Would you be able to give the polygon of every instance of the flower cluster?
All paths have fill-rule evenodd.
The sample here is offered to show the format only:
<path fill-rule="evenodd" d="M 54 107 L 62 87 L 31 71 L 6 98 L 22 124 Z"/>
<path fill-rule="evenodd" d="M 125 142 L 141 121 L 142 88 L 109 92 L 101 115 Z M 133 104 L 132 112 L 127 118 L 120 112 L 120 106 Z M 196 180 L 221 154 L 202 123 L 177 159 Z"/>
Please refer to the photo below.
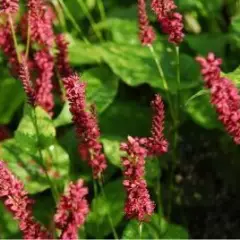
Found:
<path fill-rule="evenodd" d="M 183 28 L 182 15 L 179 13 L 173 11 L 176 9 L 176 5 L 174 4 L 173 0 L 152 0 L 152 2 L 151 6 L 157 17 L 159 22 L 162 27 L 163 32 L 169 35 L 169 42 L 177 45 L 181 43 L 183 40 L 184 36 L 183 32 Z"/>
<path fill-rule="evenodd" d="M 61 77 L 66 77 L 72 74 L 73 72 L 70 66 L 68 58 L 68 43 L 65 38 L 63 34 L 58 34 L 55 39 L 58 52 L 56 58 L 56 63 L 57 69 Z"/>
<path fill-rule="evenodd" d="M 28 103 L 33 106 L 37 105 L 36 104 L 36 92 L 32 85 L 30 77 L 29 69 L 25 59 L 23 57 L 22 59 L 22 63 L 20 64 L 19 77 L 22 82 L 24 90 L 27 96 Z"/>
<path fill-rule="evenodd" d="M 214 53 L 209 53 L 207 58 L 199 57 L 198 56 L 196 60 L 200 63 L 201 67 L 201 71 L 206 87 L 210 89 L 211 95 L 211 102 L 215 107 L 218 114 L 218 119 L 222 122 L 230 136 L 232 136 L 236 144 L 240 144 L 240 96 L 237 87 L 228 79 L 220 75 L 221 71 L 220 67 L 222 60 L 215 57 Z"/>
<path fill-rule="evenodd" d="M 35 85 L 36 91 L 36 103 L 44 109 L 51 115 L 53 115 L 53 111 L 54 103 L 52 91 L 53 87 L 52 81 L 54 65 L 54 60 L 53 58 L 48 51 L 44 50 L 42 50 L 37 52 L 36 53 L 34 57 L 34 58 L 37 69 L 38 75 L 38 77 L 36 81 L 36 87 Z"/>
<path fill-rule="evenodd" d="M 127 197 L 125 205 L 125 211 L 126 215 L 130 218 L 135 218 L 141 221 L 147 220 L 149 216 L 151 216 L 154 210 L 154 203 L 150 200 L 150 196 L 147 189 L 147 185 L 144 179 L 145 170 L 145 157 L 150 156 L 158 156 L 168 151 L 168 143 L 164 137 L 163 132 L 164 126 L 164 106 L 161 97 L 157 94 L 152 102 L 153 114 L 151 137 L 145 138 L 132 137 L 128 137 L 128 143 L 121 143 L 121 149 L 127 153 L 127 156 L 122 158 L 123 171 L 125 179 L 123 183 L 127 193 Z"/>
<path fill-rule="evenodd" d="M 102 146 L 99 141 L 100 133 L 96 117 L 95 111 L 93 107 L 88 111 L 87 111 L 85 88 L 86 88 L 86 84 L 80 81 L 79 77 L 75 74 L 63 79 L 63 81 L 66 91 L 66 95 L 68 100 L 70 104 L 70 110 L 73 116 L 73 121 L 76 127 L 77 133 L 78 138 L 79 137 L 80 141 L 80 145 L 83 152 L 87 153 L 82 157 L 87 157 L 89 164 L 92 168 L 94 177 L 100 177 L 101 173 L 107 168 L 105 156 L 102 152 Z"/>
<path fill-rule="evenodd" d="M 164 105 L 160 95 L 156 95 L 154 100 L 153 100 L 151 105 L 152 105 L 153 112 L 152 127 L 151 134 L 152 136 L 147 139 L 146 143 L 148 151 L 148 155 L 152 156 L 156 155 L 160 155 L 167 152 L 168 150 L 168 143 L 164 136 L 163 132 L 164 128 Z"/>
<path fill-rule="evenodd" d="M 54 217 L 54 220 L 57 228 L 58 228 L 62 231 L 61 234 L 60 239 L 78 239 L 78 228 L 84 224 L 87 215 L 89 211 L 89 207 L 86 198 L 88 192 L 87 188 L 83 186 L 83 180 L 79 180 L 75 183 L 70 183 L 68 187 L 68 192 L 62 196 L 57 207 L 57 211 Z"/>
<path fill-rule="evenodd" d="M 144 45 L 151 45 L 155 39 L 155 33 L 152 27 L 153 26 L 150 26 L 148 18 L 146 11 L 146 7 L 145 0 L 138 0 L 138 15 L 139 27 L 140 31 L 139 34 L 139 38 L 143 46 Z"/>
<path fill-rule="evenodd" d="M 22 34 L 24 38 L 27 38 L 28 29 L 26 27 L 27 25 L 30 31 L 31 40 L 45 47 L 50 47 L 52 46 L 54 42 L 53 21 L 53 15 L 49 12 L 48 8 L 49 7 L 43 4 L 45 3 L 41 0 L 28 0 L 28 11 L 27 15 L 23 16 L 22 22 L 21 24 L 22 30 Z"/>
<path fill-rule="evenodd" d="M 10 14 L 14 14 L 18 12 L 19 6 L 19 0 L 0 0 L 0 13 Z"/>
<path fill-rule="evenodd" d="M 11 72 L 15 75 L 19 70 L 19 64 L 17 58 L 16 50 L 15 49 L 13 40 L 9 24 L 8 23 L 4 25 L 1 25 L 0 28 L 0 47 L 3 52 L 8 59 L 11 68 Z"/>
<path fill-rule="evenodd" d="M 24 239 L 51 239 L 50 234 L 38 223 L 34 220 L 32 212 L 32 207 L 33 201 L 29 198 L 27 193 L 24 189 L 23 185 L 8 169 L 6 165 L 3 161 L 0 161 L 0 197 L 4 202 L 4 204 L 8 210 L 12 213 L 14 217 L 19 223 L 19 227 L 23 234 Z"/>
<path fill-rule="evenodd" d="M 144 167 L 145 169 L 145 157 L 147 156 L 147 152 L 145 148 L 141 146 L 137 140 L 131 137 L 128 137 L 128 143 L 121 143 L 121 149 L 127 153 L 127 156 L 122 158 L 122 162 L 124 169 L 123 171 L 125 180 L 124 178 L 123 184 L 126 190 L 127 194 L 127 198 L 125 204 L 125 213 L 128 218 L 135 218 L 141 221 L 147 220 L 147 218 L 153 214 L 155 205 L 152 201 L 151 201 L 146 182 L 144 178 L 145 172 Z"/>

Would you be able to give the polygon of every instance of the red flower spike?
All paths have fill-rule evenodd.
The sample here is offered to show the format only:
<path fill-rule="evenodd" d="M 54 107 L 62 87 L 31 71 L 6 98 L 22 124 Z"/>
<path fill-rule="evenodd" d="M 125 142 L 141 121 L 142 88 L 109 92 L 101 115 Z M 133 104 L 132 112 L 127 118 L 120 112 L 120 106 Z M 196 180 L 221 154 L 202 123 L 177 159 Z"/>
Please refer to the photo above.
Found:
<path fill-rule="evenodd" d="M 199 57 L 196 58 L 197 62 L 199 62 L 201 67 L 201 71 L 203 78 L 205 82 L 205 86 L 210 89 L 211 97 L 211 103 L 215 108 L 218 114 L 218 118 L 223 124 L 226 130 L 230 136 L 232 136 L 236 144 L 240 144 L 240 96 L 237 87 L 233 84 L 231 80 L 220 76 L 221 71 L 220 67 L 222 60 L 215 57 L 214 53 L 209 53 L 207 58 Z"/>
<path fill-rule="evenodd" d="M 14 14 L 18 12 L 19 8 L 19 0 L 0 0 L 0 13 L 10 14 Z"/>
<path fill-rule="evenodd" d="M 131 219 L 135 218 L 139 221 L 146 221 L 153 214 L 154 210 L 155 204 L 151 201 L 146 182 L 144 178 L 145 172 L 145 162 L 144 158 L 145 158 L 147 154 L 147 150 L 139 144 L 139 141 L 131 137 L 128 137 L 128 143 L 121 143 L 121 150 L 126 152 L 127 156 L 122 158 L 123 169 L 124 179 L 123 184 L 127 193 L 127 198 L 125 204 L 125 213 L 127 217 Z"/>
<path fill-rule="evenodd" d="M 153 29 L 149 24 L 148 15 L 147 17 L 146 8 L 145 0 L 138 0 L 138 14 L 139 30 L 139 38 L 143 46 L 144 45 L 148 45 L 152 44 L 156 37 Z"/>
<path fill-rule="evenodd" d="M 152 10 L 154 11 L 157 16 L 158 19 L 161 19 L 168 16 L 168 13 L 172 12 L 173 10 L 177 8 L 173 0 L 152 0 L 151 5 Z"/>
<path fill-rule="evenodd" d="M 152 128 L 151 132 L 152 136 L 151 137 L 147 139 L 146 144 L 148 151 L 148 155 L 152 156 L 155 155 L 162 155 L 162 154 L 167 152 L 168 150 L 168 143 L 164 136 L 163 132 L 164 128 L 164 115 L 165 115 L 163 102 L 160 96 L 161 95 L 156 95 L 155 98 L 151 103 L 153 111 Z"/>
<path fill-rule="evenodd" d="M 26 93 L 28 101 L 28 103 L 34 107 L 36 104 L 36 93 L 33 87 L 32 86 L 30 78 L 29 70 L 24 58 L 22 58 L 22 62 L 20 66 L 19 74 L 19 78 L 21 79 L 25 93 Z"/>
<path fill-rule="evenodd" d="M 95 178 L 99 177 L 106 168 L 107 166 L 105 157 L 102 151 L 102 145 L 99 140 L 100 136 L 100 133 L 95 113 L 94 111 L 87 111 L 85 88 L 86 88 L 86 84 L 80 81 L 79 77 L 75 74 L 63 79 L 63 81 L 66 91 L 66 96 L 70 104 L 70 110 L 72 114 L 73 118 L 72 118 L 74 123 L 76 127 L 77 136 L 79 137 L 80 143 L 79 149 L 82 150 L 79 152 L 84 153 L 84 158 L 88 157 L 87 161 L 93 170 L 93 174 Z M 86 153 L 88 150 L 88 154 Z"/>
<path fill-rule="evenodd" d="M 50 235 L 40 224 L 35 221 L 33 216 L 32 209 L 33 201 L 29 198 L 27 193 L 24 189 L 23 183 L 18 180 L 8 169 L 6 165 L 3 161 L 0 161 L 0 197 L 4 202 L 4 204 L 9 211 L 14 215 L 14 219 L 18 220 L 19 227 L 23 234 L 24 239 L 53 239 Z"/>
<path fill-rule="evenodd" d="M 69 44 L 66 40 L 63 34 L 58 34 L 55 39 L 57 47 L 58 52 L 56 57 L 56 61 L 57 69 L 61 77 L 67 77 L 72 74 L 73 74 L 73 72 L 70 66 L 68 58 L 68 44 Z"/>
<path fill-rule="evenodd" d="M 40 50 L 42 51 L 38 51 L 35 55 L 34 58 L 38 73 L 38 77 L 36 81 L 36 100 L 37 104 L 47 111 L 50 115 L 51 117 L 53 114 L 54 101 L 53 97 L 52 88 L 53 90 L 52 78 L 54 74 L 53 69 L 54 71 L 54 60 L 53 58 L 48 51 L 44 50 Z"/>
<path fill-rule="evenodd" d="M 79 180 L 75 183 L 70 183 L 67 190 L 67 193 L 61 197 L 57 207 L 57 211 L 54 217 L 55 223 L 58 229 L 62 230 L 61 234 L 60 239 L 78 239 L 78 228 L 84 224 L 86 217 L 89 212 L 89 207 L 86 198 L 87 193 L 88 195 L 88 189 L 83 186 L 83 180 Z"/>

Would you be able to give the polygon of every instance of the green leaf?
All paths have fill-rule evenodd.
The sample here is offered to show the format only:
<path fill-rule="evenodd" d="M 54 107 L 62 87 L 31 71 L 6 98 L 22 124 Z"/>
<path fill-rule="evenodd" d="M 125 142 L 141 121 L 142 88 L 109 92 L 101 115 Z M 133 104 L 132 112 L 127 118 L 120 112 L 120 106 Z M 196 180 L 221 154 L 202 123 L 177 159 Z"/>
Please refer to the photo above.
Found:
<path fill-rule="evenodd" d="M 27 105 L 25 109 L 24 115 L 15 133 L 15 139 L 19 146 L 27 151 L 32 152 L 30 153 L 35 153 L 39 147 L 42 149 L 48 147 L 54 143 L 55 135 L 56 137 L 56 132 L 52 121 L 48 113 L 39 107 L 36 107 L 35 112 L 34 114 L 34 109 Z M 35 119 L 34 115 L 36 112 L 37 126 L 39 140 L 37 137 L 37 133 L 35 125 Z"/>
<path fill-rule="evenodd" d="M 105 154 L 110 162 L 114 165 L 118 167 L 121 167 L 121 163 L 120 140 L 108 138 L 105 135 L 105 137 L 101 139 L 101 141 L 103 144 L 103 146 Z"/>
<path fill-rule="evenodd" d="M 239 89 L 240 87 L 240 66 L 233 71 L 233 72 L 225 74 L 226 73 L 222 73 L 222 75 L 228 78 L 234 82 Z"/>
<path fill-rule="evenodd" d="M 2 202 L 0 202 L 0 224 L 0 238 L 3 239 L 9 239 L 20 238 L 20 236 L 16 237 L 16 235 L 19 231 L 18 225 L 16 220 L 14 220 L 12 215 L 4 206 Z"/>
<path fill-rule="evenodd" d="M 81 78 L 81 80 L 87 83 L 86 94 L 87 102 L 90 104 L 96 104 L 98 114 L 102 113 L 112 102 L 115 97 L 117 93 L 118 87 L 118 80 L 114 74 L 105 66 L 97 67 L 84 72 Z M 60 126 L 65 125 L 72 122 L 72 116 L 70 112 L 68 103 L 66 103 L 58 117 L 54 120 L 54 124 L 56 127 Z"/>
<path fill-rule="evenodd" d="M 24 94 L 22 86 L 20 81 L 10 77 L 11 76 L 3 76 L 1 77 L 0 88 L 0 124 L 8 124 L 11 120 L 13 116 L 13 115 L 21 104 L 23 103 L 24 99 Z"/>
<path fill-rule="evenodd" d="M 159 177 L 161 174 L 160 162 L 158 162 L 162 160 L 159 158 L 154 158 L 150 159 L 147 159 L 146 162 L 145 166 L 146 170 L 146 175 L 145 177 L 147 181 L 148 186 L 152 186 L 155 187 L 156 185 L 156 181 L 159 181 Z"/>
<path fill-rule="evenodd" d="M 105 193 L 107 197 L 105 199 L 101 193 L 95 198 L 93 200 L 91 206 L 91 211 L 88 217 L 86 225 L 86 231 L 92 236 L 96 238 L 102 238 L 106 236 L 111 233 L 111 227 L 108 218 L 108 214 L 110 214 L 112 220 L 113 226 L 117 226 L 123 217 L 124 199 L 124 191 L 121 180 L 117 180 L 107 184 L 104 188 Z"/>
<path fill-rule="evenodd" d="M 189 236 L 187 231 L 186 230 L 186 229 L 179 225 L 173 224 L 169 224 L 167 228 L 166 234 L 161 238 L 166 239 L 189 239 Z"/>
<path fill-rule="evenodd" d="M 70 63 L 74 65 L 78 65 L 89 64 L 99 63 L 102 61 L 101 54 L 99 50 L 98 46 L 94 45 L 90 45 L 83 42 L 82 41 L 74 40 L 69 46 L 69 55 Z"/>
<path fill-rule="evenodd" d="M 198 35 L 190 35 L 186 37 L 186 41 L 193 50 L 197 52 L 197 54 L 204 55 L 204 56 L 208 54 L 209 52 L 213 52 L 219 57 L 224 57 L 225 49 L 226 44 L 228 44 L 229 37 L 228 35 L 218 34 L 202 34 Z"/>
<path fill-rule="evenodd" d="M 120 77 L 122 81 L 131 86 L 137 86 L 146 83 L 153 87 L 160 88 L 164 90 L 163 82 L 160 77 L 157 67 L 149 48 L 139 45 L 124 44 L 112 43 L 104 43 L 101 49 L 103 58 L 115 74 Z M 162 66 L 169 87 L 169 91 L 176 92 L 177 88 L 176 79 L 176 57 L 175 52 L 170 48 L 168 52 L 164 51 L 164 46 L 163 42 L 158 42 L 154 46 L 156 54 L 161 57 Z M 189 56 L 185 55 L 181 55 L 180 58 L 181 85 L 181 88 L 191 88 L 199 84 L 199 73 L 197 65 L 195 61 Z"/>
<path fill-rule="evenodd" d="M 29 153 L 25 152 L 14 139 L 10 139 L 2 142 L 0 155 L 3 160 L 7 163 L 10 170 L 23 182 L 26 189 L 31 194 L 43 191 L 49 187 L 49 183 L 41 164 L 39 164 L 39 155 L 36 153 L 29 155 Z M 69 158 L 67 153 L 58 144 L 54 144 L 43 150 L 42 152 L 44 160 L 44 164 L 46 167 L 49 175 L 53 182 L 58 185 L 62 187 L 62 185 L 67 178 L 68 174 Z"/>
<path fill-rule="evenodd" d="M 209 94 L 203 94 L 205 95 L 201 95 L 196 98 L 192 99 L 185 107 L 186 112 L 187 112 L 196 123 L 208 129 L 212 129 L 221 127 L 221 125 L 217 118 L 217 115 L 215 110 L 211 104 L 210 102 L 210 98 Z"/>

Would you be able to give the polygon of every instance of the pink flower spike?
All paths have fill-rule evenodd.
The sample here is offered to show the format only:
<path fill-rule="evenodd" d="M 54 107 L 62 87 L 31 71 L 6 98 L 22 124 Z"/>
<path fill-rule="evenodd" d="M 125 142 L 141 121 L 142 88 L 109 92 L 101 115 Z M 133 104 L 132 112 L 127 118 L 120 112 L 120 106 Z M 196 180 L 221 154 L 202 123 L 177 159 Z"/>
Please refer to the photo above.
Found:
<path fill-rule="evenodd" d="M 151 201 L 146 182 L 144 178 L 145 172 L 145 162 L 144 158 L 145 158 L 147 154 L 147 150 L 139 144 L 138 140 L 128 136 L 128 143 L 121 143 L 121 150 L 126 152 L 127 156 L 126 157 L 122 157 L 122 161 L 124 178 L 123 184 L 127 193 L 127 198 L 125 204 L 125 213 L 128 218 L 132 219 L 136 219 L 139 221 L 144 221 L 148 220 L 151 215 L 153 214 L 154 210 L 155 204 Z"/>
<path fill-rule="evenodd" d="M 9 211 L 14 215 L 14 219 L 18 220 L 19 227 L 23 234 L 24 239 L 52 239 L 51 235 L 38 223 L 34 219 L 32 212 L 33 201 L 29 198 L 27 193 L 24 189 L 23 183 L 16 178 L 8 169 L 5 163 L 0 160 L 0 199 L 4 201 L 4 204 Z"/>
<path fill-rule="evenodd" d="M 236 144 L 240 144 L 240 96 L 237 88 L 232 81 L 224 77 L 220 76 L 221 71 L 220 67 L 222 60 L 215 57 L 214 53 L 209 53 L 207 58 L 199 57 L 196 58 L 196 61 L 200 63 L 202 76 L 205 82 L 205 86 L 210 89 L 211 99 L 211 103 L 215 108 L 218 115 L 218 119 L 222 122 L 226 130 L 230 136 L 232 136 Z"/>
<path fill-rule="evenodd" d="M 70 183 L 68 187 L 67 192 L 61 197 L 57 207 L 57 211 L 54 217 L 54 220 L 57 228 L 61 230 L 61 234 L 60 239 L 78 239 L 78 229 L 85 223 L 86 217 L 89 212 L 89 207 L 86 198 L 87 193 L 88 195 L 88 189 L 83 186 L 83 180 L 79 179 L 76 183 Z"/>
<path fill-rule="evenodd" d="M 26 62 L 24 58 L 22 58 L 22 63 L 20 65 L 19 78 L 21 79 L 23 86 L 25 92 L 27 96 L 28 102 L 30 105 L 35 106 L 36 104 L 36 93 L 33 87 L 31 82 L 29 70 Z"/>
<path fill-rule="evenodd" d="M 156 38 L 155 33 L 152 27 L 150 26 L 146 10 L 146 7 L 145 0 L 138 0 L 138 12 L 139 30 L 139 38 L 143 46 L 144 45 L 151 45 L 155 39 Z"/>
<path fill-rule="evenodd" d="M 88 108 L 87 110 L 85 87 L 86 89 L 86 84 L 82 82 L 81 83 L 77 73 L 63 79 L 64 86 L 66 90 L 66 96 L 70 104 L 70 110 L 72 114 L 73 118 L 72 119 L 76 127 L 77 135 L 80 141 L 79 149 L 81 149 L 80 153 L 84 152 L 84 158 L 88 158 L 87 160 L 93 171 L 94 178 L 99 178 L 107 166 L 105 157 L 102 151 L 102 145 L 99 140 L 100 134 L 95 111 L 92 107 L 89 112 Z"/>
<path fill-rule="evenodd" d="M 0 0 L 0 13 L 10 14 L 14 14 L 18 12 L 19 8 L 19 0 Z"/>
<path fill-rule="evenodd" d="M 151 5 L 152 10 L 154 11 L 157 16 L 158 19 L 161 19 L 168 16 L 169 13 L 173 11 L 173 10 L 177 8 L 173 0 L 152 0 Z"/>
<path fill-rule="evenodd" d="M 38 77 L 36 81 L 36 100 L 37 104 L 47 111 L 50 115 L 51 117 L 53 114 L 54 101 L 53 97 L 52 88 L 53 90 L 52 78 L 54 74 L 53 69 L 54 71 L 54 60 L 50 53 L 49 52 L 45 50 L 41 50 L 36 53 L 34 57 L 36 68 L 37 66 Z"/>
<path fill-rule="evenodd" d="M 63 34 L 58 34 L 55 39 L 58 52 L 56 57 L 56 61 L 57 69 L 61 77 L 67 77 L 72 74 L 73 74 L 73 72 L 70 66 L 68 58 L 68 44 L 69 44 L 66 40 Z"/>
<path fill-rule="evenodd" d="M 168 150 L 168 143 L 164 136 L 163 132 L 164 128 L 164 120 L 165 114 L 164 109 L 164 105 L 161 97 L 157 94 L 152 102 L 153 115 L 152 124 L 152 129 L 151 131 L 152 135 L 151 137 L 147 139 L 147 143 L 146 143 L 148 151 L 148 155 L 152 156 L 155 155 L 162 155 L 162 154 L 167 152 Z"/>

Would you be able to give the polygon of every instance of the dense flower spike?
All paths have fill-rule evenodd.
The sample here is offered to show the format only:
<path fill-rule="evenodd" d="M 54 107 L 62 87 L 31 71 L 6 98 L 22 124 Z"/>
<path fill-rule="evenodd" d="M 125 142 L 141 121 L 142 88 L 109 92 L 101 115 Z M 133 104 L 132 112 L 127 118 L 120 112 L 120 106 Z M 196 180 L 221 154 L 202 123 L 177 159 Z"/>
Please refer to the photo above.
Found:
<path fill-rule="evenodd" d="M 48 51 L 44 50 L 40 50 L 42 51 L 37 52 L 34 57 L 38 72 L 38 77 L 36 81 L 36 103 L 42 107 L 52 116 L 53 112 L 54 102 L 52 90 L 53 89 L 52 78 L 54 74 L 53 72 L 54 66 L 54 60 L 53 58 Z"/>
<path fill-rule="evenodd" d="M 182 16 L 180 13 L 174 12 L 167 17 L 160 19 L 159 20 L 159 21 L 162 26 L 162 31 L 167 34 L 169 35 L 168 41 L 171 43 L 178 45 L 179 44 L 183 41 L 184 36 L 183 31 L 183 27 Z"/>
<path fill-rule="evenodd" d="M 155 33 L 153 29 L 149 24 L 148 15 L 147 17 L 146 8 L 145 0 L 138 0 L 138 12 L 139 30 L 139 38 L 142 44 L 144 45 L 148 45 L 152 44 L 155 39 Z"/>
<path fill-rule="evenodd" d="M 152 102 L 153 113 L 152 128 L 151 132 L 152 136 L 147 139 L 147 143 L 148 155 L 160 155 L 167 152 L 168 148 L 168 143 L 164 136 L 163 132 L 164 128 L 164 114 L 165 116 L 164 109 L 164 105 L 160 95 L 156 95 L 154 100 Z"/>
<path fill-rule="evenodd" d="M 22 34 L 25 39 L 27 38 L 28 28 L 27 30 L 28 23 L 30 26 L 30 32 L 31 40 L 38 43 L 43 46 L 46 47 L 50 47 L 52 46 L 54 41 L 53 22 L 53 18 L 52 14 L 49 14 L 48 6 L 44 5 L 43 1 L 41 0 L 28 0 L 28 14 L 23 17 L 21 25 L 22 30 Z"/>
<path fill-rule="evenodd" d="M 6 165 L 3 161 L 0 161 L 0 197 L 4 202 L 4 204 L 8 210 L 12 213 L 14 217 L 19 223 L 19 227 L 23 234 L 24 239 L 51 239 L 51 235 L 47 233 L 47 231 L 42 228 L 41 225 L 34 220 L 32 212 L 32 207 L 33 201 L 29 199 L 28 195 L 24 188 L 23 184 L 9 171 Z"/>
<path fill-rule="evenodd" d="M 0 13 L 13 14 L 17 13 L 19 8 L 19 0 L 0 0 Z"/>
<path fill-rule="evenodd" d="M 11 69 L 11 71 L 14 75 L 18 73 L 19 69 L 19 64 L 17 58 L 16 50 L 15 49 L 13 40 L 11 32 L 10 27 L 7 23 L 6 25 L 1 25 L 0 28 L 0 47 L 3 52 L 8 59 Z"/>
<path fill-rule="evenodd" d="M 222 60 L 215 57 L 214 53 L 209 53 L 207 57 L 208 58 L 198 57 L 195 59 L 200 63 L 201 67 L 201 71 L 206 87 L 210 89 L 211 97 L 211 102 L 215 107 L 218 114 L 218 119 L 222 122 L 230 136 L 232 136 L 236 144 L 240 144 L 240 96 L 237 87 L 228 79 L 219 75 L 221 71 L 220 67 Z"/>
<path fill-rule="evenodd" d="M 138 140 L 128 136 L 128 143 L 121 143 L 121 149 L 127 153 L 127 156 L 122 158 L 124 178 L 123 184 L 126 190 L 127 194 L 127 198 L 125 204 L 125 213 L 127 217 L 131 219 L 134 218 L 140 221 L 144 221 L 148 219 L 152 215 L 154 211 L 155 204 L 151 201 L 146 182 L 144 178 L 145 172 L 145 158 L 147 154 L 147 150 L 139 144 Z"/>
<path fill-rule="evenodd" d="M 58 52 L 56 57 L 56 61 L 57 69 L 61 77 L 66 77 L 72 74 L 73 72 L 70 66 L 68 58 L 68 43 L 65 38 L 63 34 L 58 34 L 55 39 Z"/>
<path fill-rule="evenodd" d="M 93 170 L 94 177 L 100 177 L 101 173 L 105 170 L 107 166 L 105 157 L 102 151 L 102 146 L 99 141 L 100 133 L 95 113 L 95 111 L 87 111 L 85 95 L 85 91 L 86 85 L 85 83 L 79 81 L 79 77 L 76 75 L 72 75 L 63 79 L 63 82 L 66 90 L 66 94 L 67 98 L 70 103 L 70 110 L 73 116 L 73 121 L 76 127 L 77 133 L 78 138 L 79 136 L 81 148 L 85 153 L 87 152 L 89 153 L 82 157 L 88 157 L 87 161 Z"/>
<path fill-rule="evenodd" d="M 83 180 L 79 180 L 75 183 L 70 183 L 68 187 L 68 192 L 62 196 L 59 203 L 57 207 L 57 211 L 54 217 L 56 227 L 62 230 L 60 238 L 63 239 L 78 239 L 78 228 L 84 224 L 87 215 L 89 211 L 89 207 L 86 198 L 87 193 L 88 195 L 88 189 L 83 186 Z"/>
<path fill-rule="evenodd" d="M 177 45 L 180 44 L 183 40 L 184 36 L 183 32 L 183 28 L 184 26 L 182 21 L 183 19 L 181 14 L 173 11 L 177 8 L 173 0 L 152 0 L 152 2 L 151 6 L 156 15 L 159 22 L 162 28 L 163 32 L 169 35 L 169 42 Z"/>
<path fill-rule="evenodd" d="M 36 102 L 36 94 L 35 90 L 32 85 L 30 77 L 30 75 L 29 71 L 28 66 L 24 58 L 22 58 L 22 63 L 20 65 L 19 76 L 22 82 L 24 90 L 27 96 L 28 102 L 30 105 L 35 106 Z"/>
<path fill-rule="evenodd" d="M 173 10 L 177 8 L 173 0 L 152 0 L 151 5 L 152 10 L 154 11 L 158 18 L 159 19 L 161 19 L 167 17 L 169 13 L 173 11 Z"/>

